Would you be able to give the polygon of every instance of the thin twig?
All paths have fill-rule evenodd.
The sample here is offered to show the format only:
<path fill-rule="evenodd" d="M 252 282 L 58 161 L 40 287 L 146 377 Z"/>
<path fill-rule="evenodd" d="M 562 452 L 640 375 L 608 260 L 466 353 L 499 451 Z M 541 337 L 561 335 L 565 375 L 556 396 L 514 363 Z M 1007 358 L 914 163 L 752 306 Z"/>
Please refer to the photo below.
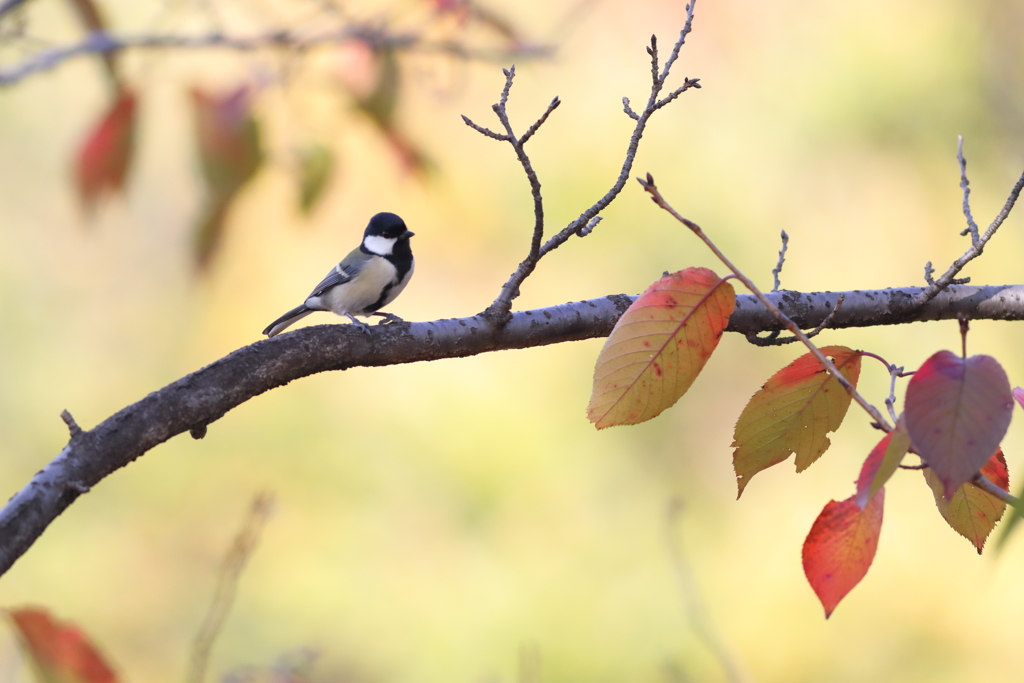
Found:
<path fill-rule="evenodd" d="M 971 261 L 981 255 L 987 243 L 1006 219 L 1024 187 L 1024 171 L 1012 188 L 1004 205 L 983 235 L 977 238 L 972 231 L 972 245 L 965 253 L 954 261 L 942 276 L 934 280 L 931 277 L 932 270 L 930 262 L 925 268 L 925 278 L 930 286 L 918 296 L 909 302 L 908 307 L 912 309 L 921 306 L 951 284 L 967 284 L 968 278 L 957 279 L 956 275 Z M 964 191 L 964 210 L 969 222 L 969 229 L 973 222 L 967 200 L 968 192 L 966 174 L 966 162 L 962 156 L 962 142 L 958 147 L 958 157 L 961 169 L 961 186 Z"/>
<path fill-rule="evenodd" d="M 687 17 L 673 50 L 660 75 L 654 79 L 645 109 L 634 118 L 637 122 L 629 141 L 625 157 L 618 176 L 608 192 L 561 231 L 548 239 L 541 250 L 541 257 L 563 244 L 584 225 L 601 212 L 614 200 L 624 187 L 630 175 L 639 144 L 650 118 L 658 109 L 657 102 L 668 76 L 671 65 L 676 61 L 687 36 L 692 29 L 695 6 L 695 0 L 687 4 Z M 699 79 L 686 78 L 684 84 L 687 89 L 700 89 Z M 652 45 L 656 48 L 656 41 L 652 41 Z M 628 107 L 628 100 L 624 100 L 624 104 Z M 631 108 L 626 113 L 630 116 Z M 648 48 L 649 52 L 657 52 Z"/>
<path fill-rule="evenodd" d="M 728 646 L 719 635 L 698 587 L 686 557 L 679 530 L 683 507 L 682 499 L 674 498 L 668 504 L 665 519 L 665 544 L 683 603 L 684 613 L 690 622 L 694 631 L 704 642 L 724 671 L 725 678 L 732 683 L 741 683 L 750 679 L 735 659 Z"/>
<path fill-rule="evenodd" d="M 580 228 L 577 233 L 579 237 L 584 237 L 590 234 L 594 229 L 603 219 L 601 216 L 595 216 L 587 225 Z"/>
<path fill-rule="evenodd" d="M 888 411 L 894 423 L 898 422 L 898 417 L 895 411 L 895 406 L 896 398 L 895 393 L 896 379 L 903 376 L 904 366 L 898 367 L 894 364 L 889 365 L 890 379 L 890 392 L 885 401 Z"/>
<path fill-rule="evenodd" d="M 561 101 L 556 97 L 543 115 L 520 139 L 516 138 L 507 115 L 507 101 L 515 71 L 513 67 L 505 71 L 506 81 L 500 101 L 492 107 L 505 129 L 507 134 L 502 136 L 481 127 L 464 117 L 466 123 L 482 134 L 511 143 L 530 183 L 534 202 L 535 224 L 529 253 L 502 286 L 498 296 L 485 312 L 486 317 L 500 326 L 508 321 L 513 300 L 519 295 L 521 285 L 535 269 L 540 259 L 574 235 L 585 236 L 596 226 L 595 218 L 619 193 L 627 181 L 639 143 L 648 121 L 653 113 L 689 88 L 700 88 L 699 79 L 686 78 L 683 85 L 659 103 L 658 96 L 663 89 L 671 66 L 677 58 L 687 35 L 691 30 L 695 3 L 691 2 L 687 7 L 687 18 L 678 40 L 659 75 L 657 41 L 655 36 L 647 52 L 651 55 L 652 73 L 652 87 L 645 110 L 640 115 L 633 111 L 627 98 L 623 98 L 624 111 L 637 122 L 620 173 L 611 190 L 567 226 L 542 244 L 545 226 L 540 184 L 523 146 Z"/>
<path fill-rule="evenodd" d="M 780 275 L 784 265 L 786 253 L 788 246 L 789 237 L 785 230 L 781 230 L 781 247 L 778 260 L 776 267 L 772 270 L 773 282 L 774 282 L 772 292 L 777 292 L 781 286 Z"/>
<path fill-rule="evenodd" d="M 746 336 L 747 340 L 754 345 L 763 347 L 772 346 L 779 346 L 799 341 L 803 341 L 796 336 L 779 338 L 778 331 L 774 331 L 765 337 L 760 337 L 755 333 Z M 806 333 L 806 338 L 810 339 L 816 336 L 829 326 L 833 319 L 845 300 L 845 294 L 839 294 L 835 304 L 832 308 L 831 312 L 810 332 Z"/>
<path fill-rule="evenodd" d="M 330 45 L 353 41 L 364 42 L 372 48 L 447 54 L 464 59 L 487 61 L 507 60 L 511 55 L 519 59 L 548 57 L 553 51 L 550 47 L 518 45 L 505 50 L 483 50 L 473 49 L 455 41 L 430 41 L 415 33 L 388 34 L 375 26 L 351 25 L 338 29 L 310 35 L 287 31 L 276 31 L 249 36 L 229 36 L 219 32 L 195 35 L 148 34 L 130 36 L 99 32 L 92 33 L 79 43 L 42 51 L 25 60 L 0 69 L 0 85 L 10 85 L 36 73 L 50 70 L 70 59 L 86 55 L 110 53 L 128 49 L 201 49 L 216 48 L 240 51 L 254 51 L 274 48 L 302 50 L 323 45 Z"/>
<path fill-rule="evenodd" d="M 509 141 L 508 136 L 497 133 L 485 127 L 480 126 L 464 115 L 462 115 L 463 121 L 470 127 L 487 137 L 500 141 Z"/>
<path fill-rule="evenodd" d="M 522 138 L 517 138 L 513 130 L 507 111 L 507 102 L 515 75 L 515 65 L 503 70 L 506 79 L 499 102 L 493 105 L 492 109 L 505 129 L 505 135 L 498 135 L 473 123 L 467 117 L 463 116 L 465 122 L 479 132 L 493 138 L 508 142 L 512 145 L 528 179 L 534 204 L 535 223 L 529 253 L 510 278 L 502 287 L 498 296 L 485 313 L 487 317 L 500 326 L 504 326 L 509 320 L 512 300 L 518 296 L 521 283 L 535 268 L 541 256 L 540 252 L 544 230 L 544 212 L 540 181 L 525 150 L 524 144 L 540 127 L 560 104 L 559 98 L 555 97 L 542 115 L 527 131 Z"/>
<path fill-rule="evenodd" d="M 61 412 L 60 416 L 67 426 L 69 430 L 71 439 L 74 439 L 80 435 L 83 431 L 77 423 L 69 411 L 65 409 Z"/>
<path fill-rule="evenodd" d="M 622 99 L 624 112 L 633 120 L 639 120 L 639 115 L 634 112 L 631 107 L 629 98 L 624 96 Z"/>
<path fill-rule="evenodd" d="M 969 183 L 966 172 L 966 160 L 963 154 L 963 136 L 958 136 L 958 141 L 957 156 L 960 167 L 961 177 L 961 181 L 960 185 L 963 195 L 962 207 L 968 226 L 961 235 L 971 234 L 972 245 L 977 245 L 980 239 L 978 226 L 973 217 L 971 212 L 969 200 L 970 191 L 969 187 Z"/>
<path fill-rule="evenodd" d="M 273 508 L 273 497 L 270 493 L 264 492 L 257 495 L 254 499 L 240 529 L 223 561 L 212 601 L 208 612 L 195 638 L 189 670 L 186 679 L 186 683 L 201 683 L 205 679 L 207 664 L 214 641 L 219 633 L 232 606 L 240 577 L 257 544 L 261 532 Z"/>
<path fill-rule="evenodd" d="M 1021 508 L 1022 501 L 1005 490 L 990 481 L 979 471 L 968 481 L 980 489 L 1005 503 L 1009 504 L 1018 510 Z"/>
<path fill-rule="evenodd" d="M 546 111 L 542 115 L 523 135 L 519 141 L 520 145 L 524 145 L 537 131 L 542 124 L 546 121 L 548 117 L 560 104 L 560 99 L 556 96 L 549 105 Z"/>
<path fill-rule="evenodd" d="M 703 231 L 700 226 L 679 214 L 662 196 L 655 184 L 652 175 L 648 173 L 645 179 L 638 179 L 646 191 L 651 194 L 654 202 L 687 227 L 704 242 L 723 263 L 780 322 L 803 343 L 821 364 L 865 411 L 883 431 L 890 432 L 893 428 L 888 423 L 882 413 L 859 393 L 853 385 L 807 336 L 804 332 L 762 293 L 750 279 L 735 267 L 728 258 Z"/>

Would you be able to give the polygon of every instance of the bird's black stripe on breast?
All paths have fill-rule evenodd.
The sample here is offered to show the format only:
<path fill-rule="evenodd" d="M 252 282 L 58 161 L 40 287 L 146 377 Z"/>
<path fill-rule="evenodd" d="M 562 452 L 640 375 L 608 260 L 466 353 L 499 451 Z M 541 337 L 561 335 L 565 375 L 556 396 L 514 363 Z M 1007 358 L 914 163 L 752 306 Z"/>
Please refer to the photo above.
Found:
<path fill-rule="evenodd" d="M 384 287 L 378 300 L 364 309 L 368 313 L 376 312 L 383 306 L 385 301 L 387 300 L 388 294 L 393 287 L 395 283 L 393 282 Z"/>

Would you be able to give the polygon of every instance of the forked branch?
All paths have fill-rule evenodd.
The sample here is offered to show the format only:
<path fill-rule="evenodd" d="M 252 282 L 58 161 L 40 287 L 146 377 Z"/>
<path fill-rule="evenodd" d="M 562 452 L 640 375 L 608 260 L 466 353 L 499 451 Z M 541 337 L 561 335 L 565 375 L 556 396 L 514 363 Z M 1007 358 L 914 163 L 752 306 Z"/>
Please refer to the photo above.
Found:
<path fill-rule="evenodd" d="M 500 326 L 508 322 L 513 300 L 519 295 L 521 285 L 537 266 L 541 258 L 564 243 L 573 235 L 582 237 L 592 233 L 600 219 L 599 215 L 621 192 L 629 176 L 641 138 L 652 115 L 690 88 L 700 88 L 699 79 L 684 78 L 684 83 L 659 101 L 672 66 L 678 58 L 686 37 L 692 29 L 695 0 L 691 0 L 687 7 L 687 17 L 680 35 L 664 65 L 660 66 L 656 36 L 652 36 L 651 43 L 647 50 L 651 58 L 651 72 L 652 84 L 645 110 L 638 114 L 631 109 L 628 98 L 623 98 L 624 112 L 636 122 L 619 174 L 610 190 L 569 224 L 542 244 L 545 228 L 543 206 L 539 182 L 523 146 L 536 132 L 559 103 L 557 96 L 543 115 L 519 139 L 515 136 L 508 118 L 506 106 L 514 75 L 514 67 L 505 71 L 506 82 L 499 102 L 492 107 L 506 131 L 504 135 L 490 130 L 463 116 L 465 124 L 489 138 L 511 143 L 530 183 L 534 204 L 535 222 L 530 251 L 502 287 L 498 296 L 483 314 Z"/>
<path fill-rule="evenodd" d="M 969 200 L 970 191 L 966 171 L 966 163 L 962 149 L 962 136 L 958 140 L 958 160 L 960 168 L 963 210 L 968 226 L 961 234 L 971 236 L 971 245 L 962 256 L 956 259 L 938 279 L 932 277 L 934 270 L 930 261 L 925 265 L 925 278 L 929 286 L 907 304 L 909 308 L 916 308 L 928 301 L 948 286 L 954 284 L 967 284 L 970 278 L 956 278 L 957 274 L 971 261 L 981 255 L 986 245 L 1009 215 L 1024 187 L 1024 171 L 1013 187 L 1003 207 L 983 234 L 979 235 L 979 229 L 972 215 Z"/>

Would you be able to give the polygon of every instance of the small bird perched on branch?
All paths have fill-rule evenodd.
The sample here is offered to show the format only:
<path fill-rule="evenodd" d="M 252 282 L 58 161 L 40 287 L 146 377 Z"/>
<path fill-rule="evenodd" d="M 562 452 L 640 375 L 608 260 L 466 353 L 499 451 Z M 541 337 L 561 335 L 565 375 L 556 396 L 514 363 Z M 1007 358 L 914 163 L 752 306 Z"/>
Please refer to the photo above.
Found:
<path fill-rule="evenodd" d="M 414 235 L 399 216 L 392 213 L 382 212 L 373 216 L 365 230 L 362 243 L 345 257 L 314 289 L 303 304 L 287 312 L 268 326 L 262 333 L 270 337 L 277 335 L 296 322 L 315 311 L 331 311 L 338 315 L 347 317 L 355 324 L 368 329 L 367 323 L 356 320 L 355 316 L 384 316 L 388 321 L 401 320 L 390 313 L 379 313 L 380 309 L 393 301 L 407 285 L 413 273 L 414 262 L 409 239 Z"/>

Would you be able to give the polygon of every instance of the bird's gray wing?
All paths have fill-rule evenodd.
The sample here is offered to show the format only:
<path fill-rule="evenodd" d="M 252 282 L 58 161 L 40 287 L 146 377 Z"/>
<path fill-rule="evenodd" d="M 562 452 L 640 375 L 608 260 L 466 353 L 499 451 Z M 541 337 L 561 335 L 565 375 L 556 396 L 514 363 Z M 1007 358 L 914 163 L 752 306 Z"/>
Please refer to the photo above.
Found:
<path fill-rule="evenodd" d="M 325 278 L 318 284 L 307 298 L 319 296 L 332 287 L 351 281 L 355 277 L 365 264 L 365 262 L 351 262 L 347 259 L 333 268 Z"/>

